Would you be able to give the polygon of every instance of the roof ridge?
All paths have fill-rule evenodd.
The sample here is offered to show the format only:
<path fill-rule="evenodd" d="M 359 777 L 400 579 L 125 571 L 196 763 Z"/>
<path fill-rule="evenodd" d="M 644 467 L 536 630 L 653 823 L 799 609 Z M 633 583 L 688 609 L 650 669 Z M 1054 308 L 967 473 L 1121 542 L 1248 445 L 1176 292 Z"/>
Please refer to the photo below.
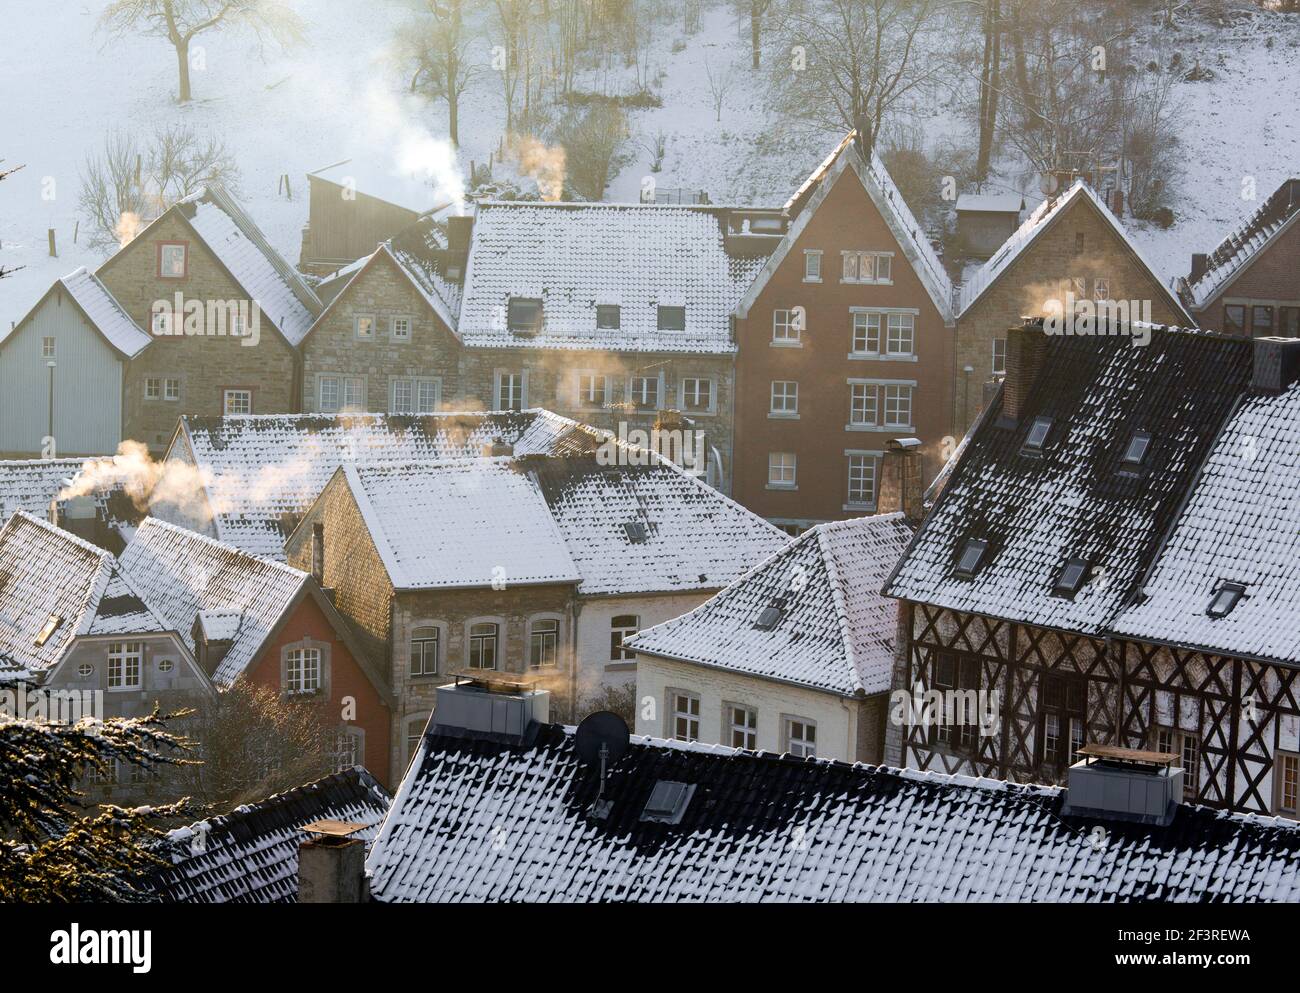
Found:
<path fill-rule="evenodd" d="M 289 565 L 249 553 L 236 546 L 213 537 L 150 515 L 145 517 L 140 523 L 132 540 L 131 545 L 141 533 L 151 526 L 177 534 L 189 541 L 196 541 L 212 547 L 290 574 L 305 579 L 308 574 Z"/>
<path fill-rule="evenodd" d="M 848 617 L 848 610 L 844 595 L 843 580 L 834 559 L 832 550 L 825 539 L 830 529 L 822 529 L 818 526 L 812 529 L 816 534 L 817 547 L 830 581 L 831 593 L 851 682 L 856 693 L 864 695 L 865 689 L 857 663 Z"/>

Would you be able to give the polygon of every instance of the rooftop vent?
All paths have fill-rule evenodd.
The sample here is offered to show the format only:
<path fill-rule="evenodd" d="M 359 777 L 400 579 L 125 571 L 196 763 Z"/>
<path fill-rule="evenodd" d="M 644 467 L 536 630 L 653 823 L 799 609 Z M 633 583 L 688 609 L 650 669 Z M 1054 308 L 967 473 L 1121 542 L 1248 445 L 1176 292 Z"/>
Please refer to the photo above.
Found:
<path fill-rule="evenodd" d="M 1255 391 L 1274 395 L 1280 393 L 1300 377 L 1300 338 L 1260 337 L 1253 340 L 1253 362 L 1252 387 Z"/>
<path fill-rule="evenodd" d="M 988 546 L 987 541 L 981 539 L 969 538 L 964 543 L 953 572 L 958 578 L 969 579 L 973 578 L 983 562 Z"/>
<path fill-rule="evenodd" d="M 456 676 L 456 682 L 438 687 L 432 723 L 440 732 L 461 731 L 497 736 L 515 743 L 523 743 L 538 725 L 549 721 L 549 691 L 532 689 L 528 681 L 499 676 L 476 675 L 472 676 Z"/>
<path fill-rule="evenodd" d="M 1224 582 L 1215 592 L 1205 613 L 1212 618 L 1222 618 L 1232 611 L 1245 593 L 1245 586 L 1239 583 L 1231 582 Z"/>
<path fill-rule="evenodd" d="M 696 788 L 695 784 L 689 784 L 673 781 L 661 780 L 656 783 L 641 815 L 642 822 L 673 824 L 680 823 L 688 806 Z"/>
<path fill-rule="evenodd" d="M 1062 810 L 1063 816 L 1090 817 L 1164 826 L 1172 823 L 1183 792 L 1183 769 L 1176 767 L 1178 756 L 1168 753 L 1126 749 L 1107 745 L 1089 744 L 1076 752 L 1084 758 L 1070 767 L 1067 793 Z"/>

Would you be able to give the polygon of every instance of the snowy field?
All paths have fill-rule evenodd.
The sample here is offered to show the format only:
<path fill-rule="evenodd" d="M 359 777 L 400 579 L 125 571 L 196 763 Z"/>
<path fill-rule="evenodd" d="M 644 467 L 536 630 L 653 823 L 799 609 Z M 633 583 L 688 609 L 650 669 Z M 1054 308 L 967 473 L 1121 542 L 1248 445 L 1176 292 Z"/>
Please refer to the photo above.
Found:
<path fill-rule="evenodd" d="M 288 52 L 258 49 L 245 34 L 202 35 L 204 68 L 193 73 L 194 102 L 175 104 L 176 68 L 171 46 L 157 38 L 111 39 L 95 28 L 105 0 L 2 0 L 6 56 L 0 67 L 0 86 L 8 98 L 0 115 L 0 155 L 5 167 L 26 166 L 0 185 L 0 265 L 26 267 L 0 283 L 0 336 L 31 307 L 53 280 L 80 265 L 96 267 L 104 255 L 87 247 L 84 229 L 74 245 L 80 165 L 114 128 L 145 137 L 157 127 L 180 122 L 221 135 L 237 153 L 242 173 L 237 192 L 258 224 L 290 262 L 296 262 L 307 211 L 305 173 L 351 157 L 361 173 L 396 173 L 412 156 L 444 154 L 445 109 L 405 95 L 406 80 L 391 60 L 391 38 L 410 11 L 406 0 L 296 0 L 308 28 L 305 43 Z M 1300 18 L 1261 14 L 1244 26 L 1159 32 L 1162 63 L 1176 50 L 1188 66 L 1198 60 L 1217 74 L 1212 82 L 1181 84 L 1184 175 L 1170 179 L 1180 191 L 1179 221 L 1168 232 L 1142 225 L 1134 233 L 1165 279 L 1186 272 L 1191 251 L 1207 251 L 1300 164 Z M 748 65 L 748 23 L 739 23 L 731 6 L 707 8 L 698 32 L 686 35 L 680 18 L 656 29 L 650 57 L 662 108 L 630 111 L 632 161 L 611 184 L 608 199 L 635 200 L 650 159 L 642 143 L 661 129 L 669 138 L 659 185 L 706 189 L 715 202 L 782 201 L 831 144 L 796 140 L 770 121 Z M 502 136 L 503 120 L 500 78 L 488 69 L 489 40 L 474 42 L 485 68 L 462 103 L 460 168 L 485 161 Z M 735 84 L 717 122 L 705 74 L 705 64 L 731 64 Z M 935 139 L 966 126 L 942 107 L 920 125 Z M 583 89 L 619 86 L 590 72 L 578 80 Z M 1257 201 L 1242 200 L 1243 178 L 1254 177 Z M 56 230 L 58 258 L 48 256 L 47 231 Z M 277 190 L 282 173 L 291 178 L 292 200 Z M 447 191 L 457 179 L 431 162 Z"/>

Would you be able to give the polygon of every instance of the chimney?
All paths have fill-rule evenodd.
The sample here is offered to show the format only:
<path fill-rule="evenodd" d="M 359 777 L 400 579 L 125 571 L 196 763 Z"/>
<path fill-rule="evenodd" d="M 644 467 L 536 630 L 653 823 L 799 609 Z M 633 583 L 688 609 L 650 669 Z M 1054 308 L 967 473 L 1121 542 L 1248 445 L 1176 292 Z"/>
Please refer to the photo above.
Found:
<path fill-rule="evenodd" d="M 506 674 L 489 675 L 476 670 L 473 674 L 457 674 L 455 682 L 437 687 L 435 705 L 430 724 L 440 732 L 467 732 L 521 745 L 531 740 L 539 725 L 549 722 L 550 691 L 533 689 L 532 681 Z"/>
<path fill-rule="evenodd" d="M 93 544 L 100 545 L 99 524 L 98 511 L 93 498 L 89 496 L 70 497 L 63 502 L 61 514 L 57 503 L 51 505 L 50 522 Z"/>
<path fill-rule="evenodd" d="M 1082 759 L 1071 766 L 1068 773 L 1068 786 L 1061 815 L 1165 826 L 1173 821 L 1183 793 L 1184 770 L 1176 765 L 1179 759 L 1176 754 L 1127 749 L 1109 745 L 1089 744 L 1077 750 Z"/>
<path fill-rule="evenodd" d="M 324 523 L 313 523 L 312 528 L 311 553 L 311 575 L 316 581 L 318 586 L 324 587 L 325 546 Z"/>
<path fill-rule="evenodd" d="M 448 231 L 448 252 L 468 254 L 474 220 L 474 216 L 452 216 L 447 219 Z"/>
<path fill-rule="evenodd" d="M 512 457 L 514 454 L 514 446 L 500 437 L 496 437 L 488 444 L 483 447 L 482 454 L 487 457 Z"/>
<path fill-rule="evenodd" d="M 877 503 L 877 513 L 902 512 L 909 522 L 919 524 L 923 515 L 923 500 L 921 443 L 918 438 L 891 439 L 887 444 L 887 450 L 882 462 L 882 473 Z"/>
<path fill-rule="evenodd" d="M 1208 266 L 1208 256 L 1204 253 L 1194 253 L 1191 257 L 1191 270 L 1188 279 L 1188 283 L 1193 285 L 1200 280 L 1202 276 L 1206 273 Z"/>
<path fill-rule="evenodd" d="M 1254 392 L 1275 395 L 1282 392 L 1300 377 L 1300 339 L 1275 337 L 1260 337 L 1253 340 L 1253 368 L 1251 388 Z"/>
<path fill-rule="evenodd" d="M 1026 318 L 1020 326 L 1009 329 L 1007 334 L 1006 367 L 1003 389 L 1002 419 L 1018 422 L 1023 414 L 1028 396 L 1042 366 L 1046 348 L 1046 339 L 1041 319 Z"/>
<path fill-rule="evenodd" d="M 327 903 L 364 903 L 368 896 L 364 872 L 365 843 L 354 835 L 368 825 L 325 819 L 305 825 L 301 829 L 306 836 L 299 846 L 298 881 L 298 903 Z"/>

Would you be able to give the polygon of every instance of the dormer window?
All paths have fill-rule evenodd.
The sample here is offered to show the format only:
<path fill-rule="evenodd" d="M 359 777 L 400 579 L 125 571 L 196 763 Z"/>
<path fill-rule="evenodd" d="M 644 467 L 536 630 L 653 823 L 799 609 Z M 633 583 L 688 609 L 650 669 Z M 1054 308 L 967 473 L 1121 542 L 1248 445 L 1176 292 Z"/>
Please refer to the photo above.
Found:
<path fill-rule="evenodd" d="M 1149 451 L 1152 439 L 1149 431 L 1139 430 L 1134 432 L 1129 441 L 1122 459 L 1121 470 L 1132 472 L 1143 467 Z"/>
<path fill-rule="evenodd" d="M 618 330 L 621 326 L 621 309 L 619 305 L 596 305 L 596 325 L 598 329 Z"/>
<path fill-rule="evenodd" d="M 759 630 L 768 631 L 772 630 L 780 620 L 783 614 L 783 609 L 778 605 L 773 604 L 764 608 L 755 622 L 754 627 Z"/>
<path fill-rule="evenodd" d="M 988 542 L 982 539 L 968 538 L 962 547 L 956 564 L 954 568 L 954 573 L 958 578 L 971 579 L 982 565 L 988 548 Z"/>
<path fill-rule="evenodd" d="M 661 306 L 657 307 L 657 326 L 659 331 L 668 331 L 681 332 L 685 331 L 686 317 L 686 308 L 682 306 Z"/>
<path fill-rule="evenodd" d="M 43 647 L 49 639 L 62 623 L 63 617 L 56 614 L 51 614 L 35 638 L 35 647 Z"/>
<path fill-rule="evenodd" d="M 1245 585 L 1238 583 L 1224 582 L 1214 594 L 1206 611 L 1207 615 L 1213 618 L 1222 618 L 1231 612 L 1243 596 L 1245 591 Z"/>
<path fill-rule="evenodd" d="M 1035 418 L 1030 428 L 1022 449 L 1022 453 L 1033 456 L 1041 456 L 1043 452 L 1047 438 L 1050 433 L 1053 421 L 1050 417 L 1041 416 Z"/>
<path fill-rule="evenodd" d="M 543 323 L 543 309 L 542 300 L 518 297 L 509 299 L 508 310 L 508 326 L 510 331 L 521 334 L 536 334 L 541 330 Z"/>
<path fill-rule="evenodd" d="M 1079 591 L 1088 572 L 1088 561 L 1078 557 L 1068 557 L 1063 565 L 1053 587 L 1053 592 L 1056 596 L 1072 598 Z"/>

